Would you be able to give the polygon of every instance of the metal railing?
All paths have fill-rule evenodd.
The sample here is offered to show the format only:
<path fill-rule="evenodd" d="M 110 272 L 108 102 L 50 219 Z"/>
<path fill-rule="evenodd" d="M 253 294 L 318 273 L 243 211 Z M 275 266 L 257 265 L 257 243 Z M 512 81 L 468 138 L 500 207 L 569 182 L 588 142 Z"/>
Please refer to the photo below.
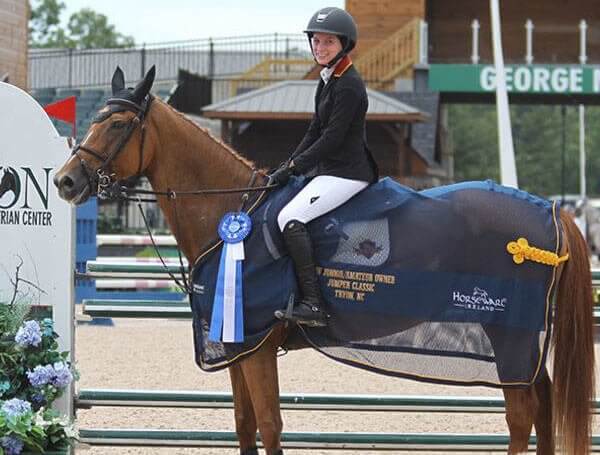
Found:
<path fill-rule="evenodd" d="M 77 49 L 29 49 L 29 88 L 34 89 L 51 87 L 60 88 L 107 86 L 117 65 L 124 69 L 128 84 L 135 82 L 154 64 L 157 68 L 157 81 L 176 81 L 179 68 L 210 77 L 239 75 L 258 64 L 266 58 L 297 59 L 310 58 L 310 50 L 305 36 L 298 34 L 276 34 L 217 38 L 151 44 L 127 48 L 81 50 Z"/>

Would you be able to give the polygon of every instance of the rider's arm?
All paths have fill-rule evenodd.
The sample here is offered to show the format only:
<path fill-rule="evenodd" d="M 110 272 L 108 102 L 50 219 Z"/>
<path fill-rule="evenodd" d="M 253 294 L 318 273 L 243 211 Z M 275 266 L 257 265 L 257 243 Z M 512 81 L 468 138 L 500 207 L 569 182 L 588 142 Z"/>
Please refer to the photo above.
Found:
<path fill-rule="evenodd" d="M 291 159 L 293 159 L 302 153 L 318 139 L 320 132 L 320 123 L 316 112 L 312 119 L 308 129 L 302 140 L 295 150 L 291 155 Z"/>
<path fill-rule="evenodd" d="M 341 88 L 337 91 L 329 120 L 326 127 L 322 131 L 320 136 L 305 150 L 297 156 L 293 157 L 297 173 L 303 173 L 311 169 L 322 159 L 327 155 L 337 153 L 344 140 L 361 102 L 361 96 L 353 86 L 346 86 Z"/>

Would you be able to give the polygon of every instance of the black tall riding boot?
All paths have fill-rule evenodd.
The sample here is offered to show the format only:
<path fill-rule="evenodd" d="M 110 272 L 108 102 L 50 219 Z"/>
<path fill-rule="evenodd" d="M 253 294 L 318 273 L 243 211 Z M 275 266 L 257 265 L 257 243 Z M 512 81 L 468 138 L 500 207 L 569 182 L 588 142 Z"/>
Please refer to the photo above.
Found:
<path fill-rule="evenodd" d="M 327 315 L 322 309 L 322 303 L 323 301 L 315 266 L 312 242 L 309 234 L 306 225 L 298 221 L 292 220 L 285 225 L 283 232 L 283 238 L 288 251 L 294 263 L 299 286 L 302 294 L 302 300 L 294 307 L 291 318 L 294 322 L 314 327 L 327 325 Z"/>

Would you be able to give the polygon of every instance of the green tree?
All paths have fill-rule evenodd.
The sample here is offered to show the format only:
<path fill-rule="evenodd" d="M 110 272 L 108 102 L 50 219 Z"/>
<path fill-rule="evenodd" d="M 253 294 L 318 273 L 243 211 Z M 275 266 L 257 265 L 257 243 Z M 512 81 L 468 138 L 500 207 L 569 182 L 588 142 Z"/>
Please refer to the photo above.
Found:
<path fill-rule="evenodd" d="M 565 111 L 565 153 L 564 184 L 562 167 L 563 155 L 563 125 L 561 107 L 557 105 L 511 105 L 511 119 L 519 187 L 529 192 L 543 196 L 557 195 L 563 192 L 579 194 L 579 144 L 578 107 L 569 105 Z M 457 104 L 449 106 L 449 128 L 454 146 L 455 181 L 491 179 L 499 181 L 499 166 L 496 109 L 494 105 L 462 105 Z M 586 107 L 586 161 L 587 193 L 592 197 L 600 194 L 600 156 L 597 152 L 600 148 L 600 130 L 594 127 L 600 120 L 600 109 L 594 106 Z"/>
<path fill-rule="evenodd" d="M 34 0 L 35 4 L 31 7 L 30 30 L 30 46 L 38 48 L 76 48 L 80 49 L 101 48 L 129 47 L 135 44 L 133 37 L 124 35 L 115 30 L 115 26 L 110 24 L 107 17 L 88 8 L 81 9 L 70 16 L 66 28 L 61 27 L 60 22 L 61 15 L 66 7 L 65 3 L 58 0 Z"/>
<path fill-rule="evenodd" d="M 131 36 L 125 36 L 115 30 L 114 25 L 109 24 L 107 17 L 88 8 L 84 8 L 70 16 L 68 24 L 69 37 L 76 43 L 76 47 L 85 49 L 96 48 L 105 48 L 128 47 L 135 45 L 134 40 Z"/>
<path fill-rule="evenodd" d="M 495 127 L 496 113 L 493 106 L 485 105 L 472 105 L 454 104 L 449 106 L 449 128 L 454 146 L 455 157 L 454 162 L 455 181 L 464 181 L 490 179 L 499 180 L 499 160 L 497 150 L 497 135 Z"/>
<path fill-rule="evenodd" d="M 29 24 L 29 36 L 30 46 L 35 47 L 69 47 L 65 31 L 60 25 L 60 17 L 66 6 L 64 3 L 57 0 L 37 0 L 35 5 L 30 5 L 31 14 Z"/>

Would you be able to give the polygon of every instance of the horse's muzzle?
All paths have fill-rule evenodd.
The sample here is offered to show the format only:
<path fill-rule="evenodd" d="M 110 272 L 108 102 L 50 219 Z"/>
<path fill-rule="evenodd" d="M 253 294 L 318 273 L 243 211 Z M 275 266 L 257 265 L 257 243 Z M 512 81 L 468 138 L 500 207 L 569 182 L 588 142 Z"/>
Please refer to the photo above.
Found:
<path fill-rule="evenodd" d="M 91 192 L 87 177 L 82 169 L 78 167 L 76 167 L 66 170 L 61 170 L 55 174 L 53 181 L 58 190 L 59 196 L 66 201 L 76 205 L 84 203 L 90 196 Z"/>

